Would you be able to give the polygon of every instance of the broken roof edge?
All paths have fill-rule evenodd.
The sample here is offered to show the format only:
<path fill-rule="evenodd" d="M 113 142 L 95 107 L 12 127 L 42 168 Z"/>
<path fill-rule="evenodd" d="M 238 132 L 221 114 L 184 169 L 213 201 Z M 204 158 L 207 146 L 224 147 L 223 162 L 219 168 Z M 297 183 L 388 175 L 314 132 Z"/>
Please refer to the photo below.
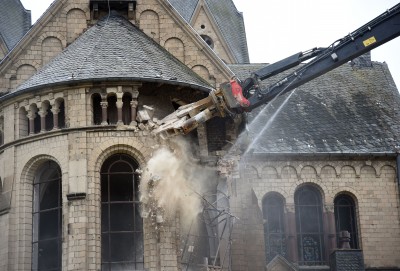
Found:
<path fill-rule="evenodd" d="M 124 77 L 110 77 L 108 78 L 96 78 L 84 79 L 65 81 L 56 82 L 39 85 L 23 89 L 22 90 L 8 93 L 0 97 L 0 104 L 8 100 L 16 97 L 23 94 L 31 92 L 36 92 L 48 88 L 65 86 L 66 88 L 78 85 L 79 84 L 105 82 L 137 82 L 158 83 L 162 83 L 177 86 L 187 87 L 198 90 L 202 91 L 208 94 L 212 89 L 211 85 L 209 89 L 204 86 L 198 85 L 195 84 L 170 80 L 151 78 Z"/>

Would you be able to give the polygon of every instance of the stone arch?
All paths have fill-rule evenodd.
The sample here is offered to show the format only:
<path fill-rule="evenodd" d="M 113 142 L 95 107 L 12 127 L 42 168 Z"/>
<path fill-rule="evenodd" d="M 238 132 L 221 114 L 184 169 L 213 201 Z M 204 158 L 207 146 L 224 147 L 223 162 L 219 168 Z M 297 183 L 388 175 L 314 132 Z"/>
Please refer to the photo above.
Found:
<path fill-rule="evenodd" d="M 318 175 L 317 174 L 317 170 L 314 166 L 308 165 L 306 165 L 302 167 L 300 171 L 300 177 L 306 179 L 316 179 Z M 306 174 L 309 176 L 304 176 L 304 174 Z M 312 175 L 314 176 L 311 176 Z"/>
<path fill-rule="evenodd" d="M 174 37 L 172 37 L 165 41 L 164 47 L 173 55 L 183 63 L 185 63 L 185 49 L 183 41 L 181 39 Z"/>
<path fill-rule="evenodd" d="M 41 46 L 44 40 L 49 37 L 57 38 L 61 43 L 62 44 L 62 48 L 65 48 L 66 46 L 66 40 L 65 36 L 60 33 L 62 32 L 58 32 L 51 31 L 43 33 L 41 36 L 40 35 L 37 41 L 37 45 L 40 46 Z"/>
<path fill-rule="evenodd" d="M 67 34 L 66 32 L 67 40 L 67 44 L 71 44 L 87 27 L 85 10 L 84 12 L 81 8 L 71 8 L 66 14 L 66 20 Z"/>
<path fill-rule="evenodd" d="M 139 16 L 139 25 L 143 32 L 157 42 L 159 42 L 160 38 L 160 20 L 159 16 L 157 12 L 151 9 L 147 9 L 143 11 L 142 11 Z"/>
<path fill-rule="evenodd" d="M 296 192 L 297 191 L 302 187 L 307 186 L 311 186 L 315 188 L 319 191 L 321 195 L 321 198 L 323 205 L 326 201 L 326 196 L 328 193 L 328 189 L 324 186 L 321 184 L 317 184 L 316 182 L 310 181 L 305 181 L 307 182 L 302 182 L 297 185 L 293 191 L 293 198 Z"/>
<path fill-rule="evenodd" d="M 40 117 L 38 113 L 39 107 L 36 103 L 33 103 L 27 106 L 27 107 L 29 122 L 29 134 L 39 133 L 40 131 Z"/>
<path fill-rule="evenodd" d="M 356 206 L 358 209 L 358 200 L 359 196 L 356 190 L 350 187 L 342 187 L 338 188 L 331 192 L 333 196 L 328 200 L 332 200 L 326 203 L 329 204 L 334 204 L 334 200 L 337 196 L 345 194 L 345 195 L 349 196 L 353 199 Z"/>
<path fill-rule="evenodd" d="M 41 127 L 41 131 L 49 131 L 53 129 L 54 127 L 54 121 L 53 117 L 52 106 L 49 100 L 45 100 L 41 102 L 41 109 L 40 107 L 41 114 L 44 114 L 45 122 L 44 120 L 45 127 Z M 40 116 L 41 118 L 43 117 L 41 116 Z"/>
<path fill-rule="evenodd" d="M 361 235 L 360 220 L 359 205 L 358 198 L 355 193 L 351 192 L 347 190 L 343 190 L 336 193 L 332 200 L 332 205 L 334 206 L 335 224 L 335 228 L 338 233 L 344 230 L 349 231 L 351 239 L 350 244 L 351 248 L 360 248 L 362 241 Z"/>
<path fill-rule="evenodd" d="M 117 104 L 118 98 L 116 93 L 112 92 L 111 92 L 107 94 L 107 120 L 108 124 L 116 124 L 118 120 L 118 113 Z"/>
<path fill-rule="evenodd" d="M 378 167 L 377 172 L 379 173 L 379 177 L 382 173 L 393 173 L 395 179 L 396 177 L 396 168 L 391 165 L 383 164 L 379 169 Z"/>
<path fill-rule="evenodd" d="M 285 206 L 286 202 L 286 198 L 285 197 L 281 192 L 277 191 L 270 191 L 266 193 L 262 196 L 261 201 L 262 203 L 267 197 L 272 196 L 274 196 L 279 197 L 283 202 Z"/>
<path fill-rule="evenodd" d="M 16 70 L 15 76 L 12 81 L 10 77 L 10 86 L 13 90 L 14 89 L 19 85 L 24 82 L 28 79 L 34 74 L 36 73 L 37 69 L 33 66 L 29 64 L 21 64 Z"/>
<path fill-rule="evenodd" d="M 20 175 L 20 181 L 17 185 L 17 192 L 18 204 L 16 207 L 19 213 L 24 213 L 24 215 L 16 217 L 14 228 L 20 231 L 25 233 L 24 237 L 28 238 L 17 238 L 18 246 L 23 247 L 28 251 L 32 251 L 32 212 L 26 211 L 26 206 L 33 205 L 33 183 L 35 175 L 40 166 L 41 166 L 48 161 L 52 161 L 56 163 L 59 167 L 61 171 L 62 176 L 62 180 L 64 180 L 64 172 L 60 163 L 54 156 L 41 154 L 43 155 L 38 155 L 31 158 L 25 163 Z M 23 263 L 31 265 L 32 257 L 26 257 L 25 262 Z M 66 182 L 62 181 L 62 193 L 65 194 L 66 188 Z"/>
<path fill-rule="evenodd" d="M 98 93 L 93 93 L 91 96 L 90 100 L 91 102 L 92 120 L 92 124 L 96 125 L 100 125 L 102 122 L 102 109 L 101 105 L 102 99 L 100 94 Z"/>
<path fill-rule="evenodd" d="M 61 128 L 65 128 L 66 126 L 66 122 L 65 118 L 66 114 L 65 109 L 66 111 L 65 101 L 63 97 L 57 97 L 51 104 L 51 113 L 53 116 L 53 128 L 56 129 Z"/>
<path fill-rule="evenodd" d="M 126 154 L 137 160 L 139 166 L 143 167 L 145 164 L 146 159 L 145 158 L 141 152 L 140 149 L 136 149 L 134 146 L 130 146 L 125 144 L 119 144 L 117 145 L 112 145 L 107 148 L 101 152 L 98 156 L 94 165 L 94 170 L 95 172 L 99 172 L 102 164 L 103 164 L 106 159 L 114 154 L 121 153 Z"/>
<path fill-rule="evenodd" d="M 360 177 L 362 175 L 373 175 L 378 177 L 377 170 L 374 166 L 370 165 L 365 165 L 360 168 L 360 175 L 359 173 Z"/>
<path fill-rule="evenodd" d="M 119 140 L 109 139 L 96 148 L 95 147 L 88 159 L 88 190 L 87 199 L 90 203 L 92 205 L 96 207 L 94 212 L 92 215 L 96 220 L 96 226 L 94 235 L 99 237 L 94 239 L 96 243 L 95 245 L 101 247 L 101 242 L 100 237 L 101 235 L 100 221 L 101 217 L 100 210 L 100 193 L 101 189 L 100 172 L 102 166 L 105 161 L 114 154 L 126 154 L 130 156 L 139 163 L 139 168 L 144 168 L 146 161 L 150 156 L 151 148 L 146 146 L 150 146 L 153 144 L 144 144 L 143 142 L 130 138 L 122 138 Z M 101 259 L 99 251 L 91 252 L 90 258 Z"/>
<path fill-rule="evenodd" d="M 325 165 L 321 167 L 320 176 L 323 178 L 331 178 L 335 177 L 335 179 L 338 175 L 338 173 L 335 167 L 330 165 Z"/>
<path fill-rule="evenodd" d="M 273 178 L 277 178 L 279 177 L 278 172 L 276 168 L 272 166 L 264 166 L 261 170 L 260 174 L 262 178 L 267 178 L 267 179 L 272 177 Z"/>
<path fill-rule="evenodd" d="M 68 3 L 63 9 L 62 13 L 66 18 L 69 11 L 70 11 L 74 9 L 80 10 L 84 12 L 85 16 L 85 18 L 87 21 L 90 20 L 90 7 L 89 5 L 74 3 Z"/>
<path fill-rule="evenodd" d="M 297 170 L 294 166 L 288 165 L 284 166 L 281 169 L 280 175 L 282 179 L 286 178 L 290 178 L 297 179 L 299 174 Z"/>
<path fill-rule="evenodd" d="M 210 73 L 209 71 L 205 66 L 201 65 L 196 65 L 192 67 L 192 70 L 198 74 L 200 76 L 207 81 L 210 81 Z"/>
<path fill-rule="evenodd" d="M 354 166 L 348 165 L 343 165 L 340 170 L 340 176 L 343 178 L 356 178 L 357 175 L 358 177 L 357 171 Z"/>
<path fill-rule="evenodd" d="M 44 39 L 43 40 L 41 44 L 42 56 L 42 65 L 46 64 L 52 59 L 60 53 L 63 49 L 62 41 L 57 37 L 51 36 L 49 36 Z"/>
<path fill-rule="evenodd" d="M 29 135 L 29 124 L 28 113 L 25 107 L 20 107 L 18 113 L 18 137 L 21 138 Z"/>

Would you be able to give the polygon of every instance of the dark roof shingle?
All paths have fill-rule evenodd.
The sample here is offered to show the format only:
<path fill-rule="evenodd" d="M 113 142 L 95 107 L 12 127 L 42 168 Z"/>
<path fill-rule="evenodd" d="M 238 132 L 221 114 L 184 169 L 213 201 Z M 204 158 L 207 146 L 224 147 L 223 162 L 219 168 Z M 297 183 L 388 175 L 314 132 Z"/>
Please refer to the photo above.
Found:
<path fill-rule="evenodd" d="M 105 80 L 122 80 L 155 81 L 176 85 L 184 85 L 208 91 L 212 88 L 209 84 L 150 38 L 126 19 L 116 14 L 112 14 L 109 18 L 105 18 L 89 29 L 84 33 L 73 43 L 24 83 L 15 91 L 23 91 L 44 86 L 82 81 Z"/>
<path fill-rule="evenodd" d="M 0 17 L 0 33 L 8 49 L 11 50 L 17 43 L 27 32 L 31 26 L 31 12 L 25 9 L 19 0 L 1 0 Z"/>
<path fill-rule="evenodd" d="M 356 153 L 395 153 L 399 147 L 400 139 L 400 97 L 386 65 L 374 62 L 372 67 L 355 69 L 346 64 L 318 78 L 313 80 L 291 92 L 279 97 L 274 101 L 247 114 L 249 125 L 250 147 L 254 153 Z M 230 65 L 231 70 L 240 78 L 244 79 L 264 65 Z M 277 77 L 264 81 L 263 85 L 277 81 Z"/>

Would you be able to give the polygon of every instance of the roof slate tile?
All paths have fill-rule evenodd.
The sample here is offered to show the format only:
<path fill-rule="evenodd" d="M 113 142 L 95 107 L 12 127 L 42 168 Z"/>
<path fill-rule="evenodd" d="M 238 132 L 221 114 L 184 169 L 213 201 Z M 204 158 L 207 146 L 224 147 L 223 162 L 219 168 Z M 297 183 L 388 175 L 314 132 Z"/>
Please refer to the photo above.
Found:
<path fill-rule="evenodd" d="M 127 20 L 119 15 L 113 13 L 108 17 L 104 18 L 84 33 L 73 43 L 24 83 L 15 91 L 22 91 L 54 84 L 63 84 L 80 81 L 107 80 L 115 79 L 122 80 L 155 81 L 164 82 L 175 85 L 184 85 L 207 91 L 213 89 L 208 83 L 173 56 L 166 50 L 155 42 Z"/>
<path fill-rule="evenodd" d="M 388 69 L 385 64 L 373 62 L 373 67 L 358 69 L 353 68 L 349 65 L 344 65 L 298 88 L 294 92 L 283 95 L 272 102 L 247 114 L 250 139 L 254 142 L 249 146 L 257 153 L 274 153 L 278 152 L 291 153 L 394 153 L 398 150 L 400 141 L 400 97 L 392 79 L 387 77 Z M 264 66 L 263 64 L 253 64 L 249 65 L 229 65 L 232 71 L 241 79 L 247 78 L 251 73 Z M 277 77 L 263 81 L 263 85 L 275 82 Z M 284 102 L 287 97 L 287 102 L 277 114 L 278 109 Z"/>

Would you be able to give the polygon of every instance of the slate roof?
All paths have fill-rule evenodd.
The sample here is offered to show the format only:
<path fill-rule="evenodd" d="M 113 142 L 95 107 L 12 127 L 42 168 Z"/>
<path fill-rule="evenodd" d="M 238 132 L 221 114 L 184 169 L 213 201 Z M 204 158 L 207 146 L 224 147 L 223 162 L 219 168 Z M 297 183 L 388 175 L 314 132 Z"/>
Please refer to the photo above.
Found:
<path fill-rule="evenodd" d="M 26 91 L 45 86 L 87 81 L 118 80 L 127 80 L 161 82 L 169 84 L 188 86 L 208 92 L 212 87 L 204 80 L 141 31 L 122 16 L 113 13 L 110 17 L 105 17 L 85 32 L 73 43 L 24 83 L 18 87 L 16 91 Z"/>
<path fill-rule="evenodd" d="M 372 67 L 355 69 L 346 64 L 298 88 L 293 92 L 280 97 L 268 105 L 253 111 L 247 114 L 249 126 L 250 152 L 257 154 L 313 154 L 317 153 L 332 154 L 377 154 L 394 153 L 399 149 L 400 141 L 400 97 L 386 64 L 373 62 Z M 239 78 L 244 78 L 265 65 L 228 65 Z M 269 79 L 263 82 L 264 85 L 276 81 L 278 77 L 274 79 Z M 285 99 L 290 96 L 285 104 Z"/>
<path fill-rule="evenodd" d="M 244 23 L 243 14 L 238 11 L 232 0 L 205 0 L 206 3 L 224 38 L 236 59 L 237 63 L 242 64 L 249 63 L 249 58 L 245 28 Z M 187 22 L 191 20 L 199 0 L 168 0 Z"/>
<path fill-rule="evenodd" d="M 26 33 L 30 29 L 31 25 L 31 12 L 25 9 L 19 0 L 1 0 L 0 17 L 0 33 L 8 49 L 11 50 L 16 44 Z"/>

